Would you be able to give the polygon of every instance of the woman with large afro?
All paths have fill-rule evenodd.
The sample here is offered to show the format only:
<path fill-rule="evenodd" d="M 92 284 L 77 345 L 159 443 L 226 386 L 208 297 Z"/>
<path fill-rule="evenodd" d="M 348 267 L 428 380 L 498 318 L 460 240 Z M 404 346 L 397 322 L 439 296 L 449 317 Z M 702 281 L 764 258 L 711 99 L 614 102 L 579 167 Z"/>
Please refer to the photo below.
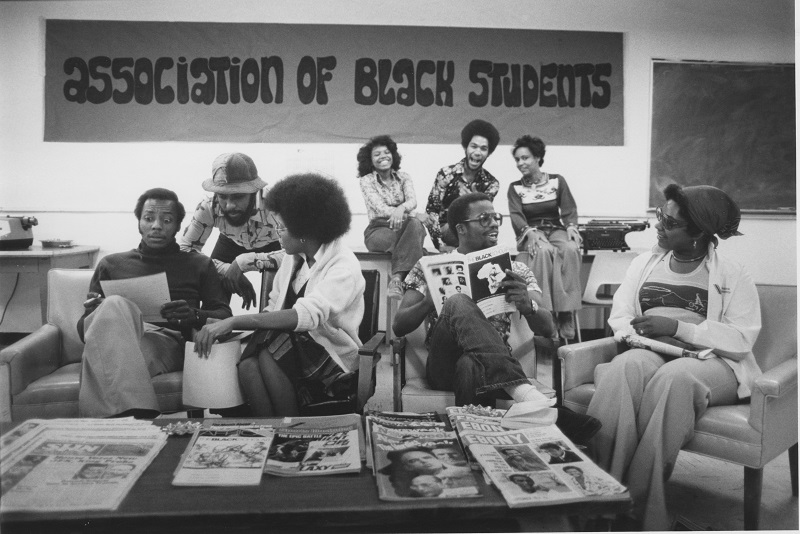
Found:
<path fill-rule="evenodd" d="M 357 257 L 340 239 L 350 228 L 351 215 L 344 192 L 336 181 L 313 173 L 291 175 L 276 183 L 266 198 L 266 206 L 274 215 L 274 224 L 286 256 L 277 272 L 267 306 L 262 313 L 237 316 L 207 324 L 195 337 L 196 350 L 201 357 L 208 354 L 214 341 L 234 330 L 258 330 L 244 351 L 239 367 L 240 385 L 254 417 L 302 415 L 305 406 L 349 396 L 358 360 L 358 329 L 364 313 L 363 295 L 365 284 Z M 288 331 L 293 335 L 289 336 L 278 334 Z"/>

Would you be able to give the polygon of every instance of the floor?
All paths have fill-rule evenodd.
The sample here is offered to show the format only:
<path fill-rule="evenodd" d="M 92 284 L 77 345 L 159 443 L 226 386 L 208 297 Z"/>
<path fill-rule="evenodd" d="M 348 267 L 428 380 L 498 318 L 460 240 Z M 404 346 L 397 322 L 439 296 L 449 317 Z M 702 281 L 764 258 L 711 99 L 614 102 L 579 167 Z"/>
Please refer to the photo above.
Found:
<path fill-rule="evenodd" d="M 743 467 L 690 453 L 681 452 L 672 476 L 667 486 L 668 509 L 692 530 L 711 530 L 716 531 L 743 530 Z M 762 530 L 798 531 L 798 498 L 791 495 L 788 454 L 782 454 L 764 468 L 760 526 Z M 378 366 L 376 392 L 367 405 L 369 409 L 392 410 L 393 371 L 390 349 L 384 346 L 381 351 L 383 356 Z M 546 363 L 539 366 L 539 380 L 550 386 L 551 369 Z"/>

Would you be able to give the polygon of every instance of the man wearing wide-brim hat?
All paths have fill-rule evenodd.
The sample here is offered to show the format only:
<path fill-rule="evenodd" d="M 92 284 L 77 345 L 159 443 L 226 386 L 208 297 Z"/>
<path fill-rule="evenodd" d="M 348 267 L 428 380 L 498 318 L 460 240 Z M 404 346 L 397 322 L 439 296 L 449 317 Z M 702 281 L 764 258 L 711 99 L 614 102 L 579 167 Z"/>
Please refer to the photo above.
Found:
<path fill-rule="evenodd" d="M 260 178 L 253 160 L 243 153 L 225 153 L 217 157 L 212 164 L 212 176 L 201 184 L 203 189 L 214 194 L 199 203 L 189 224 L 178 238 L 181 250 L 200 252 L 215 227 L 219 229 L 218 242 L 210 255 L 228 293 L 236 293 L 240 295 L 246 308 L 256 304 L 255 289 L 243 273 L 266 267 L 277 268 L 282 255 L 279 241 L 272 217 L 262 204 L 262 199 L 267 189 L 267 183 Z"/>

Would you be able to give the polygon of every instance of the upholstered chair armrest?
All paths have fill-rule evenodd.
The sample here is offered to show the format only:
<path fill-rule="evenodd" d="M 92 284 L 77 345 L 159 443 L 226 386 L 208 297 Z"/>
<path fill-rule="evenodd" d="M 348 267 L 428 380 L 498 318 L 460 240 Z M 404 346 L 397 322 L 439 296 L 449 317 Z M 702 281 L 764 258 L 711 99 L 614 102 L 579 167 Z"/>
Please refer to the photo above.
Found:
<path fill-rule="evenodd" d="M 385 337 L 384 332 L 378 332 L 365 344 L 358 350 L 359 360 L 359 370 L 357 400 L 357 409 L 358 413 L 362 412 L 364 406 L 374 392 L 372 388 L 373 384 L 374 369 L 381 357 L 378 349 Z"/>
<path fill-rule="evenodd" d="M 405 337 L 398 337 L 391 340 L 392 350 L 393 382 L 393 407 L 394 411 L 402 411 L 402 388 L 405 383 L 405 353 L 406 341 Z"/>
<path fill-rule="evenodd" d="M 9 376 L 9 389 L 12 396 L 21 392 L 32 382 L 55 371 L 59 367 L 61 346 L 61 334 L 59 328 L 51 324 L 46 324 L 27 336 L 0 351 L 0 365 L 8 366 Z"/>
<path fill-rule="evenodd" d="M 794 437 L 793 443 L 797 443 L 797 381 L 798 375 L 797 360 L 796 356 L 766 371 L 754 381 L 751 393 L 749 424 L 758 431 L 763 433 L 770 429 L 778 430 L 783 429 Z"/>
<path fill-rule="evenodd" d="M 577 386 L 587 383 L 594 383 L 594 369 L 598 364 L 610 362 L 621 351 L 621 347 L 613 338 L 609 337 L 560 347 L 557 352 L 559 359 L 564 360 L 564 391 L 568 391 Z"/>

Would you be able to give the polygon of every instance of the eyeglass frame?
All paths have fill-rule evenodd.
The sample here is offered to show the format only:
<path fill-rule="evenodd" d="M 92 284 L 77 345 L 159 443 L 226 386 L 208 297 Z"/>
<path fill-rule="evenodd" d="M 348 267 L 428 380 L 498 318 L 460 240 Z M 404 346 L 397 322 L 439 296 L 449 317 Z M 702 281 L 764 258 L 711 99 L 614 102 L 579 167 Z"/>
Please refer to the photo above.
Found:
<path fill-rule="evenodd" d="M 279 237 L 283 235 L 283 233 L 287 231 L 287 227 L 280 224 L 277 219 L 273 217 L 273 219 L 275 223 L 274 228 Z"/>
<path fill-rule="evenodd" d="M 655 211 L 656 218 L 659 223 L 667 230 L 672 230 L 680 228 L 684 228 L 688 226 L 688 222 L 682 222 L 675 219 L 674 218 L 664 214 L 662 207 L 657 207 Z"/>
<path fill-rule="evenodd" d="M 502 226 L 503 215 L 499 213 L 495 212 L 482 212 L 478 217 L 461 221 L 462 223 L 471 222 L 479 222 L 482 227 L 489 227 L 491 223 L 489 221 L 494 220 L 498 226 Z M 487 221 L 485 223 L 480 219 L 484 219 Z"/>

